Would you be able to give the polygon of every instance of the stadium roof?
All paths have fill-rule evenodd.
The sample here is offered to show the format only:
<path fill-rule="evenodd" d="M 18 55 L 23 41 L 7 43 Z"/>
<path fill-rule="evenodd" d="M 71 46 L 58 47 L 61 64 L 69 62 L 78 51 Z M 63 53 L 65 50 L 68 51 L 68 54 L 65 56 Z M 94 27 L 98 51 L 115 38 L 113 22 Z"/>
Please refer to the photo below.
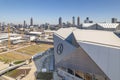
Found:
<path fill-rule="evenodd" d="M 118 28 L 116 27 L 120 24 L 118 23 L 97 23 L 98 25 L 104 28 Z"/>
<path fill-rule="evenodd" d="M 65 39 L 75 30 L 77 29 L 72 27 L 70 28 L 62 28 L 55 32 L 55 34 L 56 34 L 60 36 L 64 39 Z"/>
<path fill-rule="evenodd" d="M 74 28 L 62 28 L 55 33 L 56 34 L 63 38 L 64 39 L 66 39 L 72 32 L 75 38 L 78 43 L 81 42 L 85 42 L 95 44 L 103 45 L 115 47 L 119 47 L 120 49 L 120 38 L 114 34 L 114 32 L 107 31 L 95 30 L 86 30 Z"/>
<path fill-rule="evenodd" d="M 104 28 L 117 28 L 119 25 L 119 23 L 83 23 L 82 26 L 83 27 L 85 28 L 90 27 L 96 24 L 99 26 L 103 27 Z"/>

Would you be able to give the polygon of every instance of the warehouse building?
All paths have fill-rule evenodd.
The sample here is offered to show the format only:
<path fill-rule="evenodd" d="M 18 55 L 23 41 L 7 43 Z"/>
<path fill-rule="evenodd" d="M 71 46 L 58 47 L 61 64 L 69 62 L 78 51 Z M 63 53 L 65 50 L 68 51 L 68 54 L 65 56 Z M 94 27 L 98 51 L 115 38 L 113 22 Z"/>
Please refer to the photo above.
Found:
<path fill-rule="evenodd" d="M 14 42 L 19 41 L 22 39 L 21 35 L 19 34 L 11 33 L 7 34 L 9 33 L 0 33 L 1 34 L 0 37 L 0 43 L 2 43 L 3 41 L 3 43 L 7 41 L 8 41 L 8 37 L 10 37 L 10 41 Z"/>

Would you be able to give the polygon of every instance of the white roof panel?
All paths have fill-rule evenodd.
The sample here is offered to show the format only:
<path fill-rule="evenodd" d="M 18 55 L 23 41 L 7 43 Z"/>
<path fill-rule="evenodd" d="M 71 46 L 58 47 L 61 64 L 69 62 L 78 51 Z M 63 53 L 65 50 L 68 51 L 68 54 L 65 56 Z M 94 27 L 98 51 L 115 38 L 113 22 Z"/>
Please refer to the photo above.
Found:
<path fill-rule="evenodd" d="M 120 38 L 116 36 L 113 32 L 108 31 L 94 30 L 86 30 L 74 28 L 63 28 L 59 30 L 55 33 L 65 39 L 73 32 L 74 35 L 76 40 L 78 41 L 76 42 L 89 42 L 90 43 L 103 45 L 115 47 L 120 47 Z"/>
<path fill-rule="evenodd" d="M 104 28 L 115 28 L 120 24 L 118 23 L 96 23 L 99 25 Z"/>
<path fill-rule="evenodd" d="M 91 26 L 96 24 L 94 23 L 84 23 L 83 22 L 82 27 L 86 27 L 87 29 L 87 27 L 91 27 Z"/>
<path fill-rule="evenodd" d="M 112 32 L 106 31 L 92 30 L 82 30 L 78 29 L 73 32 L 75 37 L 77 41 L 83 41 L 97 43 L 106 45 L 119 46 L 120 48 L 120 38 L 119 38 Z"/>
<path fill-rule="evenodd" d="M 83 22 L 82 27 L 87 28 L 92 26 L 96 24 L 104 28 L 115 28 L 120 24 L 118 23 L 84 23 Z"/>
<path fill-rule="evenodd" d="M 77 29 L 78 28 L 62 28 L 60 29 L 54 33 L 57 34 L 63 38 L 67 38 L 73 31 Z"/>
<path fill-rule="evenodd" d="M 43 33 L 41 32 L 28 32 L 31 34 L 35 34 L 39 35 Z"/>

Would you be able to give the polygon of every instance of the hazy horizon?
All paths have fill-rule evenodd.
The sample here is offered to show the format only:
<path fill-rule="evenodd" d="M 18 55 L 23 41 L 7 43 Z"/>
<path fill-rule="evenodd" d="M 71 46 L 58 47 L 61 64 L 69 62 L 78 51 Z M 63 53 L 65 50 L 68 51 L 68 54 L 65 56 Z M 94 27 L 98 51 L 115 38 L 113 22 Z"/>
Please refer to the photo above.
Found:
<path fill-rule="evenodd" d="M 42 24 L 47 22 L 51 24 L 58 24 L 58 18 L 61 17 L 62 17 L 63 22 L 68 22 L 66 21 L 72 22 L 72 18 L 74 15 L 76 19 L 79 15 L 82 23 L 84 21 L 86 17 L 91 17 L 89 18 L 95 22 L 110 22 L 111 18 L 114 17 L 119 19 L 120 18 L 119 11 L 120 6 L 119 3 L 120 1 L 118 0 L 98 0 L 100 1 L 92 0 L 0 0 L 0 11 L 1 9 L 0 18 L 0 22 L 20 24 L 23 24 L 24 19 L 28 25 L 30 22 L 30 18 L 32 17 L 34 21 L 35 24 Z"/>

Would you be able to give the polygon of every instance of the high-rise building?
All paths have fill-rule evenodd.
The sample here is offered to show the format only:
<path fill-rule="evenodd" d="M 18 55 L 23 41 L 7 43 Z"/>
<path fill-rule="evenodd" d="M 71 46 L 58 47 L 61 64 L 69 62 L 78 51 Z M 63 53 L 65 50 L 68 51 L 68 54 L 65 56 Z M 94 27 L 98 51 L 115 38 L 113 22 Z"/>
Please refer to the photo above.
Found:
<path fill-rule="evenodd" d="M 30 22 L 30 26 L 33 26 L 33 18 L 31 18 Z"/>
<path fill-rule="evenodd" d="M 113 23 L 117 23 L 117 18 L 112 18 L 111 21 Z"/>
<path fill-rule="evenodd" d="M 0 32 L 2 29 L 1 23 L 0 22 Z"/>
<path fill-rule="evenodd" d="M 85 23 L 89 23 L 89 18 L 88 16 L 84 22 Z"/>
<path fill-rule="evenodd" d="M 62 19 L 63 18 L 59 17 L 59 25 L 62 26 Z"/>
<path fill-rule="evenodd" d="M 81 25 L 80 24 L 80 17 L 78 15 L 77 22 L 77 26 Z"/>
<path fill-rule="evenodd" d="M 0 21 L 0 23 L 0 28 L 2 25 Z"/>
<path fill-rule="evenodd" d="M 85 19 L 89 21 L 89 17 L 88 17 Z"/>
<path fill-rule="evenodd" d="M 73 17 L 72 23 L 73 21 L 73 25 L 75 25 L 75 17 L 73 15 L 72 19 Z"/>
<path fill-rule="evenodd" d="M 84 20 L 84 23 L 93 23 L 93 21 L 89 20 L 89 17 L 86 17 L 86 20 Z"/>
<path fill-rule="evenodd" d="M 24 19 L 24 25 L 22 26 L 26 27 L 26 21 Z"/>

